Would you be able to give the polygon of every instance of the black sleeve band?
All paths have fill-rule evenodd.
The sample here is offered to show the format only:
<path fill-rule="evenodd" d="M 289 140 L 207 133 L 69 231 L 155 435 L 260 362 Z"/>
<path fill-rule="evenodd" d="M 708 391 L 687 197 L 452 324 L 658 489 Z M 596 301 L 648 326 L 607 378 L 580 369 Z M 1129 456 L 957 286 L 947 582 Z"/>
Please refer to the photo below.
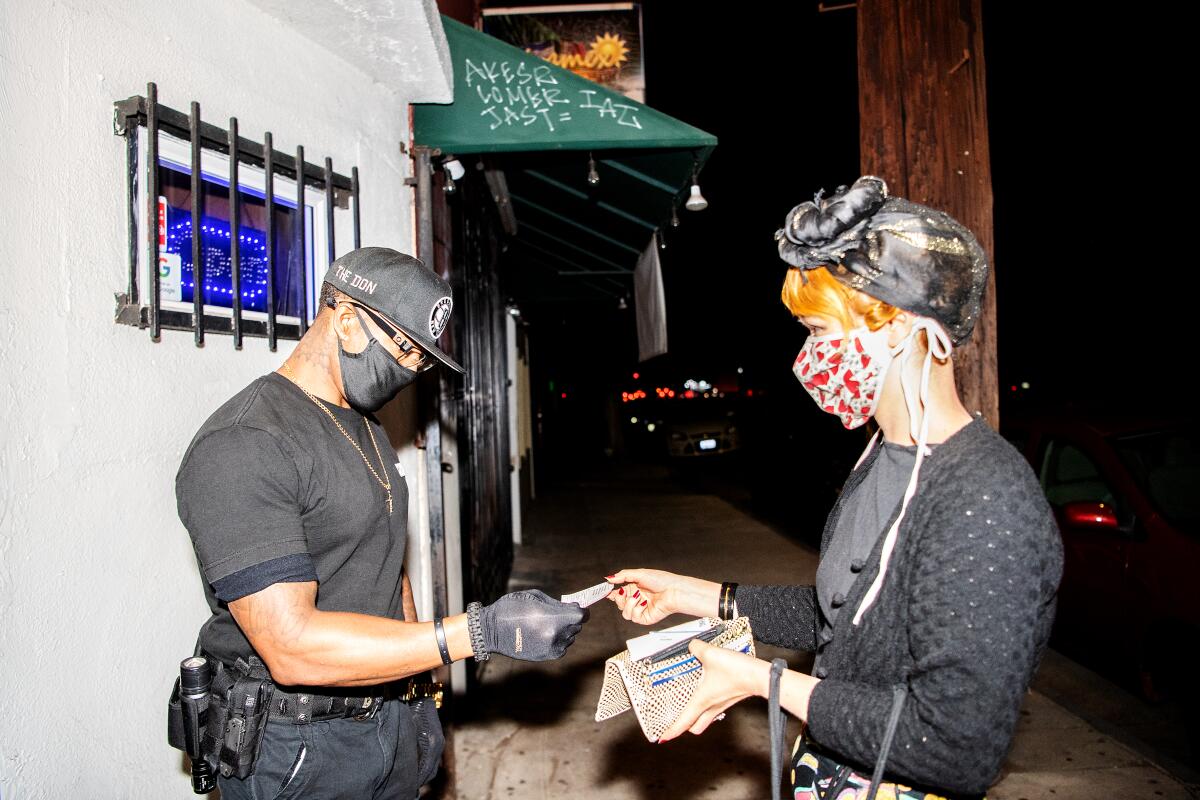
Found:
<path fill-rule="evenodd" d="M 310 556 L 306 553 L 299 553 L 275 558 L 240 570 L 213 582 L 212 586 L 217 599 L 226 602 L 231 602 L 262 590 L 276 583 L 317 581 L 318 578 Z"/>

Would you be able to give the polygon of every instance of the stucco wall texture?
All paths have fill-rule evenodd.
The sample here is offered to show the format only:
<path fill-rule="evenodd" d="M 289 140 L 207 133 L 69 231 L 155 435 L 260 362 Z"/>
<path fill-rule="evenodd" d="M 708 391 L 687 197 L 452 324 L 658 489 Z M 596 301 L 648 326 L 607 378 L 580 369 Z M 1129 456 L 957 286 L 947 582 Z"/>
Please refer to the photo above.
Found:
<path fill-rule="evenodd" d="M 0 402 L 5 420 L 0 459 L 0 727 L 0 797 L 14 798 L 191 798 L 180 754 L 165 744 L 167 694 L 207 612 L 190 542 L 176 515 L 173 478 L 184 449 L 201 422 L 225 399 L 284 359 L 293 342 L 270 354 L 264 340 L 247 338 L 239 353 L 228 336 L 210 335 L 204 348 L 193 347 L 191 333 L 164 331 L 161 343 L 152 344 L 146 331 L 113 323 L 114 293 L 125 288 L 127 267 L 124 143 L 112 132 L 113 101 L 144 92 L 148 80 L 158 82 L 160 102 L 184 111 L 197 99 L 206 119 L 222 126 L 236 114 L 244 137 L 259 139 L 269 129 L 284 153 L 303 143 L 310 162 L 331 156 L 337 170 L 360 169 L 363 243 L 412 251 L 411 189 L 402 183 L 410 168 L 398 145 L 407 139 L 408 102 L 445 99 L 444 41 L 430 0 L 391 3 L 415 9 L 411 42 L 394 28 L 389 33 L 394 58 L 373 74 L 282 20 L 243 0 L 124 0 L 6 1 L 0 4 L 0 264 L 4 298 L 0 302 Z M 402 464 L 415 476 L 420 461 L 412 446 L 412 401 L 395 403 L 385 414 Z M 385 80 L 388 68 L 429 77 L 429 97 L 415 83 Z M 338 254 L 352 246 L 348 215 L 337 232 Z M 417 487 L 410 477 L 412 530 L 421 524 Z"/>

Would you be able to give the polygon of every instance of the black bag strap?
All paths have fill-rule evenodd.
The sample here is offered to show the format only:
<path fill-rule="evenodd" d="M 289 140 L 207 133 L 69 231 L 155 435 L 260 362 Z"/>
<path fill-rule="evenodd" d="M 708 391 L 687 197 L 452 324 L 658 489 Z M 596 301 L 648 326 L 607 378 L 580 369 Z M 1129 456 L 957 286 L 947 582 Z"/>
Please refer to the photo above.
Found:
<path fill-rule="evenodd" d="M 770 733 L 772 800 L 780 800 L 780 787 L 782 783 L 782 762 L 786 724 L 786 716 L 782 710 L 780 702 L 780 681 L 782 673 L 787 667 L 787 662 L 778 657 L 771 662 L 768 704 L 768 722 Z M 907 687 L 901 683 L 893 687 L 893 702 L 880 750 L 874 769 L 866 800 L 875 800 L 907 696 Z M 850 770 L 846 769 L 832 797 L 844 786 Z"/>
<path fill-rule="evenodd" d="M 772 787 L 772 800 L 780 800 L 780 789 L 782 781 L 782 763 L 785 746 L 784 739 L 786 728 L 786 716 L 782 710 L 780 702 L 780 683 L 782 672 L 787 669 L 787 662 L 781 658 L 775 658 L 771 664 L 769 690 L 768 723 L 770 734 L 770 764 Z"/>
<path fill-rule="evenodd" d="M 880 752 L 875 765 L 869 790 L 866 800 L 874 800 L 879 786 L 881 782 L 887 758 L 891 748 L 904 704 L 907 697 L 907 686 L 899 684 L 893 687 L 893 699 L 892 708 L 881 745 Z"/>

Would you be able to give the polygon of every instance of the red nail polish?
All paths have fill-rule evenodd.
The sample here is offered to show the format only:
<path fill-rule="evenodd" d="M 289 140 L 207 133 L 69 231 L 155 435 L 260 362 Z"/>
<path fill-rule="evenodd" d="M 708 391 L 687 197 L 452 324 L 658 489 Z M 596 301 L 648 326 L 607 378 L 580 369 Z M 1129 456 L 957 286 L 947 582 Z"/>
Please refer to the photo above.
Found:
<path fill-rule="evenodd" d="M 640 590 L 639 590 L 634 594 L 634 598 L 640 597 Z"/>
<path fill-rule="evenodd" d="M 626 594 L 625 593 L 624 589 L 622 588 L 619 589 L 619 594 L 622 595 Z"/>
<path fill-rule="evenodd" d="M 640 605 L 642 606 L 646 606 L 648 601 L 647 600 L 643 600 Z"/>
<path fill-rule="evenodd" d="M 615 578 L 615 575 L 608 575 L 604 577 L 611 579 Z"/>

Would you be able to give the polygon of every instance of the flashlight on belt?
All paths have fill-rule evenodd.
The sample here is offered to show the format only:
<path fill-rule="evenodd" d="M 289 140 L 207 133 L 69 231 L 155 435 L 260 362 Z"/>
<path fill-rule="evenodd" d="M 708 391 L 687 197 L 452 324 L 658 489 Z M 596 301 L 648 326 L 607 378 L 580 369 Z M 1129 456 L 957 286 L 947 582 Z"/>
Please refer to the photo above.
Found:
<path fill-rule="evenodd" d="M 215 775 L 212 767 L 203 754 L 203 733 L 208 721 L 208 712 L 212 679 L 212 668 L 208 658 L 195 656 L 183 660 L 180 665 L 180 697 L 183 716 L 186 751 L 190 759 L 193 791 L 197 794 L 207 794 L 217 789 Z"/>

